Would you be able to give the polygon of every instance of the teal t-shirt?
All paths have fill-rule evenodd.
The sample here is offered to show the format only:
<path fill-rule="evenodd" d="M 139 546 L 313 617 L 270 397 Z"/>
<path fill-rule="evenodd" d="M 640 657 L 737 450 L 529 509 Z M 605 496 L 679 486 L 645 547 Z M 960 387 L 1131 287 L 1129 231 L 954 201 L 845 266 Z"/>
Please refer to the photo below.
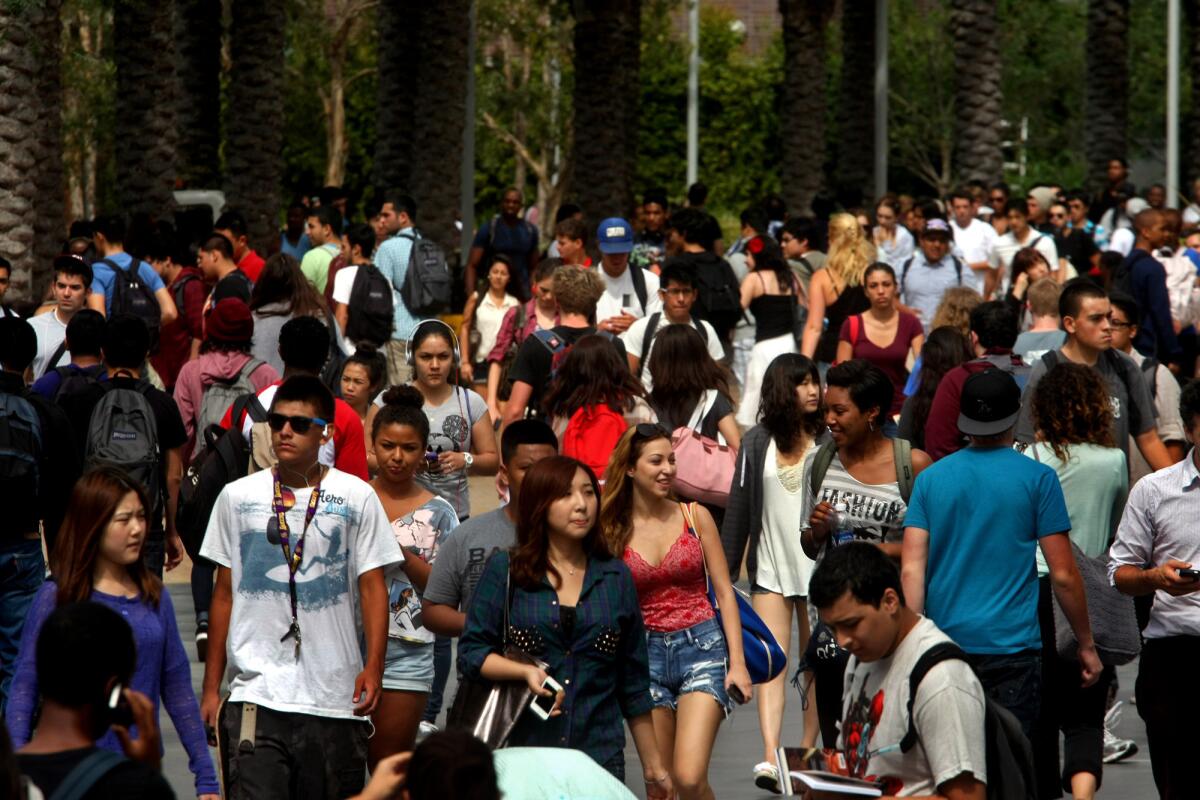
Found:
<path fill-rule="evenodd" d="M 967 447 L 933 464 L 917 476 L 904 524 L 929 531 L 925 614 L 969 654 L 1008 654 L 1041 647 L 1037 613 L 1038 591 L 1035 554 L 1041 536 L 1070 531 L 1071 523 L 1057 475 L 1051 467 L 1038 463 L 1008 447 Z"/>
<path fill-rule="evenodd" d="M 1122 449 L 1104 447 L 1094 444 L 1073 444 L 1066 449 L 1067 462 L 1060 460 L 1047 443 L 1037 443 L 1025 449 L 1025 455 L 1054 469 L 1059 479 L 1071 523 L 1070 539 L 1089 557 L 1097 557 L 1107 550 L 1121 516 L 1128 493 L 1129 473 Z M 1036 555 L 1038 576 L 1048 575 L 1048 568 L 1039 547 Z"/>

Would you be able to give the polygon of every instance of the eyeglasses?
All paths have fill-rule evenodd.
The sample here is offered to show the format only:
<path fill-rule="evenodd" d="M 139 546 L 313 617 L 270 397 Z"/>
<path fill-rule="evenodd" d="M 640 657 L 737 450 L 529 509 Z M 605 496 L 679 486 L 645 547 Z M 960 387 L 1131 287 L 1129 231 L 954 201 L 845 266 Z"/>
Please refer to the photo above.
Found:
<path fill-rule="evenodd" d="M 669 289 L 662 289 L 661 291 L 668 296 L 674 298 L 684 298 L 692 295 L 695 290 L 690 287 L 674 287 Z"/>
<path fill-rule="evenodd" d="M 292 431 L 298 435 L 304 435 L 308 433 L 314 424 L 321 428 L 328 426 L 328 421 L 318 417 L 294 416 L 284 415 L 272 412 L 267 415 L 267 424 L 273 432 L 281 432 L 286 424 L 291 426 Z"/>
<path fill-rule="evenodd" d="M 635 437 L 646 439 L 662 437 L 669 437 L 668 431 L 658 423 L 639 423 L 635 428 Z"/>

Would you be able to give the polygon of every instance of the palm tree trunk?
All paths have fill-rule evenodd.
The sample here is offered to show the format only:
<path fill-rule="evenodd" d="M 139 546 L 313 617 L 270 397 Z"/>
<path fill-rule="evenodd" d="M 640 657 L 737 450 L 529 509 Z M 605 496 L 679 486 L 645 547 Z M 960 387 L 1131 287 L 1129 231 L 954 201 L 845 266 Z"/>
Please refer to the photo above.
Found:
<path fill-rule="evenodd" d="M 286 20 L 285 0 L 256 0 L 232 3 L 230 54 L 231 58 L 228 102 L 231 110 L 226 125 L 227 202 L 229 206 L 240 210 L 246 218 L 250 244 L 261 253 L 272 252 L 278 233 L 283 137 L 284 40 Z"/>
<path fill-rule="evenodd" d="M 36 260 L 32 277 L 35 296 L 39 295 L 52 277 L 52 259 L 61 252 L 67 229 L 65 210 L 65 175 L 63 163 L 63 96 L 62 49 L 63 29 L 61 15 L 63 0 L 43 0 L 39 31 L 39 64 L 36 89 L 40 114 L 39 133 L 42 155 L 33 177 L 37 193 L 35 200 L 34 249 Z"/>
<path fill-rule="evenodd" d="M 471 0 L 444 0 L 421 8 L 418 25 L 419 37 L 416 53 L 418 68 L 409 91 L 414 98 L 412 116 L 422 122 L 412 132 L 412 160 L 410 185 L 418 206 L 418 226 L 424 236 L 433 238 L 449 256 L 459 249 L 460 237 L 455 224 L 460 207 L 461 189 L 460 176 L 463 132 L 466 121 L 466 85 L 468 74 L 468 26 L 464 24 L 470 13 Z"/>
<path fill-rule="evenodd" d="M 1129 0 L 1089 0 L 1087 7 L 1086 73 L 1084 146 L 1089 184 L 1098 189 L 1105 185 L 1107 162 L 1114 158 L 1125 158 L 1127 154 L 1127 137 L 1129 74 L 1128 58 Z"/>
<path fill-rule="evenodd" d="M 180 176 L 186 186 L 198 188 L 215 188 L 220 186 L 220 168 L 219 159 L 221 135 L 220 115 L 221 107 L 220 57 L 222 32 L 222 0 L 175 0 L 175 34 L 179 93 L 176 114 Z"/>
<path fill-rule="evenodd" d="M 56 100 L 61 93 L 59 12 L 62 4 L 57 0 L 31 4 L 0 4 L 0 75 L 4 75 L 4 90 L 0 95 L 0 254 L 12 264 L 7 300 L 33 297 L 37 288 L 35 273 L 46 252 L 46 240 L 62 224 L 61 118 L 57 116 L 62 107 Z"/>
<path fill-rule="evenodd" d="M 832 0 L 779 0 L 782 18 L 784 53 L 784 78 L 782 90 L 781 130 L 782 150 L 781 168 L 782 194 L 792 215 L 809 215 L 814 196 L 824 188 L 826 91 L 826 62 L 824 30 L 833 6 Z"/>
<path fill-rule="evenodd" d="M 1190 201 L 1192 194 L 1191 181 L 1200 178 L 1200 0 L 1189 0 L 1184 5 L 1190 38 L 1190 46 L 1184 50 L 1185 56 L 1190 59 L 1187 68 L 1191 77 L 1191 111 L 1187 123 L 1185 144 L 1184 191 Z"/>
<path fill-rule="evenodd" d="M 875 0 L 844 0 L 842 8 L 842 68 L 837 116 L 838 134 L 836 144 L 836 185 L 838 195 L 846 205 L 859 205 L 871 191 L 873 161 L 866 155 L 873 152 L 875 124 L 872 88 L 874 82 L 875 64 Z"/>
<path fill-rule="evenodd" d="M 640 0 L 574 0 L 575 17 L 574 130 L 573 174 L 570 181 L 570 190 L 592 224 L 609 215 L 629 215 L 633 207 L 633 181 L 636 165 L 638 121 L 638 77 L 640 37 Z"/>
<path fill-rule="evenodd" d="M 122 211 L 131 214 L 147 214 L 158 217 L 170 212 L 174 205 L 172 193 L 177 175 L 175 108 L 176 82 L 171 4 L 154 0 L 116 0 L 114 7 L 114 58 L 116 69 L 115 157 L 117 198 Z"/>
<path fill-rule="evenodd" d="M 995 0 L 952 0 L 951 23 L 955 67 L 955 128 L 957 172 L 961 180 L 981 180 L 989 183 L 1001 179 L 1003 170 L 1002 129 L 1001 65 Z"/>
<path fill-rule="evenodd" d="M 376 111 L 376 135 L 373 172 L 373 182 L 377 190 L 408 189 L 412 168 L 412 139 L 415 129 L 412 98 L 414 87 L 413 78 L 417 68 L 417 46 L 420 36 L 420 27 L 414 23 L 418 17 L 421 4 L 415 0 L 388 0 L 378 5 L 378 99 Z"/>

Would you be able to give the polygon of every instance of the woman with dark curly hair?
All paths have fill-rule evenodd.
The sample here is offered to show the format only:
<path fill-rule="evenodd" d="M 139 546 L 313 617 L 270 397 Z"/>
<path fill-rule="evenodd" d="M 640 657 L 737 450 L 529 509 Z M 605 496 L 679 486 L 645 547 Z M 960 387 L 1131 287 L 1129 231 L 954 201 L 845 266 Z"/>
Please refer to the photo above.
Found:
<path fill-rule="evenodd" d="M 1128 473 L 1124 454 L 1114 441 L 1112 429 L 1113 414 L 1108 389 L 1099 374 L 1091 367 L 1060 360 L 1035 386 L 1032 409 L 1037 440 L 1024 451 L 1026 455 L 1055 469 L 1063 491 L 1071 523 L 1070 539 L 1087 557 L 1104 555 L 1123 511 L 1128 489 Z M 1043 647 L 1043 702 L 1033 740 L 1040 796 L 1055 796 L 1063 790 L 1078 798 L 1093 798 L 1101 780 L 1105 708 L 1109 686 L 1115 671 L 1107 666 L 1096 683 L 1088 688 L 1080 687 L 1078 663 L 1061 659 L 1056 652 L 1050 581 L 1047 567 L 1039 550 L 1037 557 L 1039 580 L 1039 610 Z M 1064 757 L 1060 777 L 1058 759 L 1059 730 L 1064 734 Z"/>
<path fill-rule="evenodd" d="M 922 350 L 923 362 L 915 392 L 904 400 L 899 419 L 899 437 L 910 441 L 915 448 L 924 449 L 925 428 L 937 388 L 945 374 L 955 367 L 973 358 L 968 341 L 956 327 L 943 326 L 934 329 L 924 343 Z"/>

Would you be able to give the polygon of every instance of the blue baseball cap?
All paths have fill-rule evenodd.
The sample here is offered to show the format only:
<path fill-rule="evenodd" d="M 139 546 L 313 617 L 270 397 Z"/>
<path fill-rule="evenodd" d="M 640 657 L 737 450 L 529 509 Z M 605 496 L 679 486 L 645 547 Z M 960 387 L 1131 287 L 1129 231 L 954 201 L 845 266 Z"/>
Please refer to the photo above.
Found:
<path fill-rule="evenodd" d="M 612 254 L 629 253 L 633 248 L 634 243 L 632 226 L 628 221 L 622 218 L 612 217 L 602 221 L 598 227 L 597 234 L 597 242 L 599 250 L 606 254 Z"/>

